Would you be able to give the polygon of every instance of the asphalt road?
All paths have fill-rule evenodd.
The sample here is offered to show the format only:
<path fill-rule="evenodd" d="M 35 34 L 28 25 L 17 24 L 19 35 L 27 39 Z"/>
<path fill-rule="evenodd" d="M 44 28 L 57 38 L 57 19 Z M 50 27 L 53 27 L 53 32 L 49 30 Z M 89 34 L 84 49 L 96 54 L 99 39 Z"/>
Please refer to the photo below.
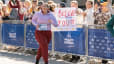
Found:
<path fill-rule="evenodd" d="M 35 56 L 31 55 L 28 55 L 20 53 L 8 52 L 4 51 L 0 51 L 0 64 L 35 64 Z M 72 64 L 64 61 L 57 61 L 50 59 L 49 62 L 49 64 Z M 42 58 L 40 61 L 40 64 L 44 64 Z"/>

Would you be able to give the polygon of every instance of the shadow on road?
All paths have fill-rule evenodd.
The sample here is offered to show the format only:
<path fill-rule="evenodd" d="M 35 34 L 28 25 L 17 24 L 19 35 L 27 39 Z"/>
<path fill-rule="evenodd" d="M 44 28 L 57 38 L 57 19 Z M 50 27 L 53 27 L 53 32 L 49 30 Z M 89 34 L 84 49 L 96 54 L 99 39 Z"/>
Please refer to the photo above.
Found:
<path fill-rule="evenodd" d="M 26 64 L 30 63 L 31 64 L 31 63 L 34 64 L 35 62 L 35 56 L 29 55 L 19 53 L 15 53 L 5 52 L 1 52 L 0 50 L 0 59 L 4 58 L 7 59 L 12 59 L 8 61 L 14 60 L 14 62 L 17 61 L 22 62 L 26 62 Z M 70 64 L 72 63 L 67 63 L 63 61 L 61 61 L 49 60 L 49 64 Z M 44 64 L 42 58 L 40 62 L 42 64 Z M 6 62 L 7 62 L 7 61 L 6 60 Z"/>
<path fill-rule="evenodd" d="M 35 56 L 28 55 L 24 55 L 20 53 L 19 54 L 15 53 L 4 52 L 0 52 L 0 56 L 3 57 L 7 57 L 8 59 L 12 59 L 18 61 L 22 61 L 33 62 L 31 63 L 35 62 Z"/>

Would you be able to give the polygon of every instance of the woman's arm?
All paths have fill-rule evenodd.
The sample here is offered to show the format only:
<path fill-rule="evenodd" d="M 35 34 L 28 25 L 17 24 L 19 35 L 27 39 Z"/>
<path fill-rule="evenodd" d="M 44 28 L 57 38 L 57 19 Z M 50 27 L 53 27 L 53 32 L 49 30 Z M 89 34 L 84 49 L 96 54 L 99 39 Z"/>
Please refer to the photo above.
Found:
<path fill-rule="evenodd" d="M 19 1 L 16 1 L 16 4 L 18 5 L 12 5 L 11 0 L 9 2 L 10 7 L 13 8 L 19 8 Z"/>
<path fill-rule="evenodd" d="M 58 24 L 55 16 L 54 16 L 52 13 L 50 22 L 56 27 L 58 26 Z"/>
<path fill-rule="evenodd" d="M 38 18 L 38 17 L 38 12 L 34 14 L 32 18 L 32 23 L 36 28 L 38 24 L 37 20 Z"/>

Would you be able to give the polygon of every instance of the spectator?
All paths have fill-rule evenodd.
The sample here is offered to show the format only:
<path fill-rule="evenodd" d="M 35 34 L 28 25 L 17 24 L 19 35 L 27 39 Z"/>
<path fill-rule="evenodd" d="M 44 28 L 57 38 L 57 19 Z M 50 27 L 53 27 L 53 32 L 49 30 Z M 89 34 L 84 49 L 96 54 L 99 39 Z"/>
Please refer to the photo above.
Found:
<path fill-rule="evenodd" d="M 2 4 L 5 4 L 5 0 L 0 0 L 4 3 Z"/>
<path fill-rule="evenodd" d="M 55 1 L 49 0 L 48 3 L 48 5 L 52 5 L 54 2 Z"/>
<path fill-rule="evenodd" d="M 94 12 L 95 16 L 96 24 L 101 25 L 105 25 L 107 23 L 111 16 L 111 14 L 107 7 L 107 4 L 109 3 L 105 2 L 103 3 L 101 3 L 102 9 L 101 7 L 101 12 Z"/>
<path fill-rule="evenodd" d="M 21 3 L 20 0 L 16 0 L 16 3 L 14 4 L 12 4 L 12 0 L 10 0 L 9 3 L 10 7 L 12 8 L 12 12 L 10 13 L 14 14 L 12 16 L 16 19 L 18 19 L 19 16 L 19 20 L 24 20 L 24 14 L 20 12 L 25 11 L 21 8 L 23 8 Z M 14 9 L 17 8 L 19 10 Z M 19 13 L 16 12 L 17 10 L 18 12 Z M 15 4 L 16 4 L 16 5 L 15 6 Z"/>
<path fill-rule="evenodd" d="M 97 2 L 95 2 L 94 5 L 94 11 L 97 12 L 101 12 L 101 4 Z"/>
<path fill-rule="evenodd" d="M 32 7 L 31 7 L 29 12 L 32 14 L 34 14 L 37 10 L 37 0 L 32 0 Z"/>
<path fill-rule="evenodd" d="M 64 2 L 62 2 L 59 4 L 59 8 L 65 8 L 66 6 Z"/>
<path fill-rule="evenodd" d="M 53 3 L 53 4 L 48 6 L 50 6 L 50 11 L 53 12 L 54 12 L 56 7 L 57 7 L 57 4 Z"/>
<path fill-rule="evenodd" d="M 31 6 L 31 1 L 27 0 L 24 2 L 24 6 L 28 11 L 30 9 L 32 5 Z"/>
<path fill-rule="evenodd" d="M 41 6 L 45 3 L 43 1 L 39 1 L 38 3 L 38 7 L 37 10 L 40 11 L 41 10 Z"/>
<path fill-rule="evenodd" d="M 93 2 L 91 1 L 87 1 L 86 4 L 86 9 L 83 14 L 84 22 L 85 24 L 89 25 L 93 25 L 94 23 L 94 15 Z"/>
<path fill-rule="evenodd" d="M 0 1 L 0 5 L 2 8 L 3 3 L 4 2 Z"/>
<path fill-rule="evenodd" d="M 112 5 L 112 1 L 111 0 L 107 0 L 108 5 L 107 6 L 107 7 L 111 13 L 113 16 L 114 14 L 114 9 Z"/>
<path fill-rule="evenodd" d="M 114 24 L 114 15 L 112 15 L 112 17 L 107 24 L 107 28 L 111 33 L 114 38 L 114 28 L 113 30 Z"/>
<path fill-rule="evenodd" d="M 5 20 L 10 20 L 9 16 L 10 14 L 10 10 L 9 12 L 8 7 L 5 3 L 2 8 L 3 14 L 2 19 Z"/>
<path fill-rule="evenodd" d="M 83 10 L 82 9 L 78 7 L 78 1 L 71 1 L 71 7 L 76 9 L 76 19 L 75 23 L 78 24 L 83 24 L 83 14 L 82 16 Z"/>
<path fill-rule="evenodd" d="M 4 2 L 0 1 L 0 18 L 1 18 L 3 14 L 2 9 L 3 3 Z"/>
<path fill-rule="evenodd" d="M 25 13 L 24 14 L 24 19 L 25 21 L 30 20 L 32 19 L 31 15 L 32 17 L 32 12 L 31 14 L 30 9 L 32 6 L 31 1 L 26 0 L 24 3 L 24 8 L 23 8 Z"/>
<path fill-rule="evenodd" d="M 97 14 L 101 12 L 101 5 L 98 4 L 100 3 L 95 2 L 94 9 L 94 16 Z M 95 19 L 94 24 L 97 24 L 97 21 L 95 16 Z"/>
<path fill-rule="evenodd" d="M 1 1 L 0 3 L 0 18 L 3 16 L 2 7 Z"/>
<path fill-rule="evenodd" d="M 102 1 L 98 0 L 94 2 L 96 3 L 94 4 L 97 4 L 99 7 L 101 2 Z"/>
<path fill-rule="evenodd" d="M 32 4 L 33 2 L 36 6 L 37 4 L 39 3 L 37 2 L 41 0 L 32 0 Z"/>
<path fill-rule="evenodd" d="M 83 10 L 80 8 L 78 8 L 78 1 L 71 1 L 71 7 L 77 8 L 76 9 L 76 13 L 78 14 L 82 14 Z"/>
<path fill-rule="evenodd" d="M 3 13 L 2 10 L 2 6 L 0 6 L 0 23 L 2 20 Z"/>
<path fill-rule="evenodd" d="M 105 1 L 101 0 L 97 0 L 97 2 L 100 6 L 100 3 L 103 3 Z"/>
<path fill-rule="evenodd" d="M 2 7 L 0 7 L 0 18 L 3 16 Z"/>
<path fill-rule="evenodd" d="M 2 18 L 3 14 L 2 9 L 3 2 L 1 0 L 0 2 L 0 24 L 2 22 Z"/>

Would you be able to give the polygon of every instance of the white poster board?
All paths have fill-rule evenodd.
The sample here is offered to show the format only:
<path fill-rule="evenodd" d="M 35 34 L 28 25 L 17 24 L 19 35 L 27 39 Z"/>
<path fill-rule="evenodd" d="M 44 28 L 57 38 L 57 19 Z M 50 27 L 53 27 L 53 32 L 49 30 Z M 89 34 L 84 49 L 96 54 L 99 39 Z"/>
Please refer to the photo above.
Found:
<path fill-rule="evenodd" d="M 75 31 L 76 29 L 76 8 L 56 8 L 54 14 L 58 22 L 59 26 L 57 27 L 52 27 L 52 31 Z"/>

